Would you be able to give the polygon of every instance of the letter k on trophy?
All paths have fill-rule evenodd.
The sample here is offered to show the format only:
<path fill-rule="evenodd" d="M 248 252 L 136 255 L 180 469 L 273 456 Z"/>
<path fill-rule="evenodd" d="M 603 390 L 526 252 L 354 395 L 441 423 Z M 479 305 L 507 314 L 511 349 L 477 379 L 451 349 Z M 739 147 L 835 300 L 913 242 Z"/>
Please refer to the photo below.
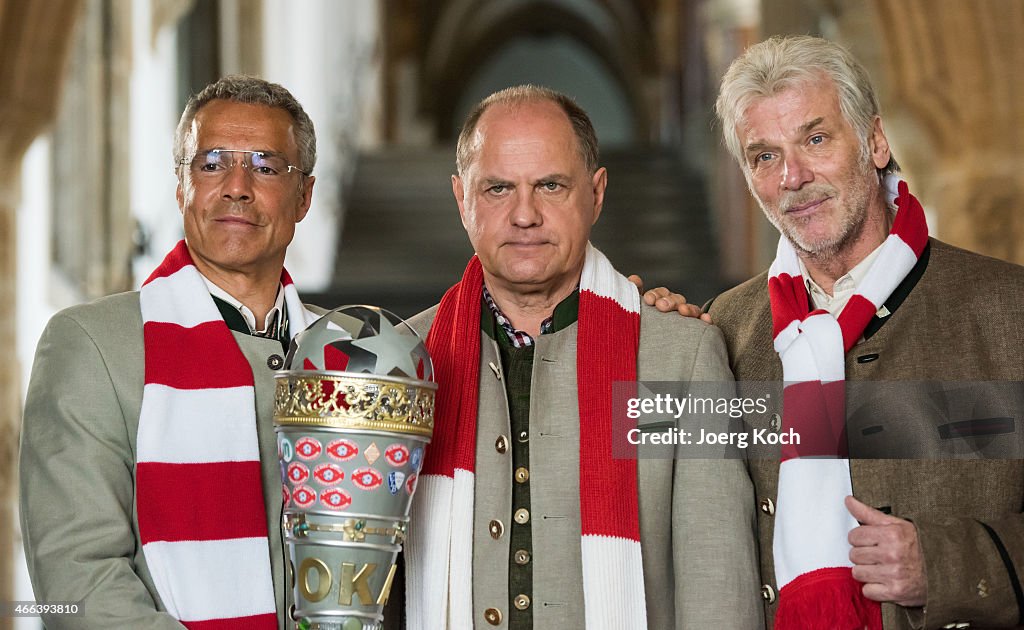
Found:
<path fill-rule="evenodd" d="M 405 539 L 411 503 L 426 446 L 432 435 L 435 390 L 431 360 L 421 339 L 404 321 L 386 310 L 367 306 L 347 306 L 328 313 L 294 338 L 283 370 L 276 375 L 275 426 L 283 484 L 283 536 L 288 552 L 293 604 L 289 612 L 298 630 L 379 630 L 396 570 L 395 562 Z"/>

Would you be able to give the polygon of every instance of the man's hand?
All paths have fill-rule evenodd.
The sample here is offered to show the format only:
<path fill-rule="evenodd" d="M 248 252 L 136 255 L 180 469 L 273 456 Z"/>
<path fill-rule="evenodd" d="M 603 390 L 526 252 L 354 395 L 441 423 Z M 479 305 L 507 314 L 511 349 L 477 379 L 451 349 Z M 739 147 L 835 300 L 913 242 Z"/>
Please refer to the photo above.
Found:
<path fill-rule="evenodd" d="M 850 530 L 848 539 L 852 547 L 849 556 L 854 565 L 852 572 L 853 577 L 864 584 L 863 593 L 869 599 L 881 602 L 892 602 L 905 607 L 921 607 L 926 603 L 927 584 L 924 569 L 924 561 L 916 528 L 910 521 L 882 513 L 850 496 L 845 498 L 846 507 L 852 516 L 863 525 Z"/>
<path fill-rule="evenodd" d="M 637 286 L 638 290 L 643 293 L 643 300 L 648 305 L 653 306 L 661 312 L 669 312 L 676 311 L 683 317 L 699 318 L 708 323 L 712 323 L 710 315 L 704 313 L 699 306 L 687 303 L 686 299 L 682 294 L 673 293 L 665 287 L 661 287 L 643 292 L 643 282 L 639 275 L 631 275 L 628 279 Z"/>

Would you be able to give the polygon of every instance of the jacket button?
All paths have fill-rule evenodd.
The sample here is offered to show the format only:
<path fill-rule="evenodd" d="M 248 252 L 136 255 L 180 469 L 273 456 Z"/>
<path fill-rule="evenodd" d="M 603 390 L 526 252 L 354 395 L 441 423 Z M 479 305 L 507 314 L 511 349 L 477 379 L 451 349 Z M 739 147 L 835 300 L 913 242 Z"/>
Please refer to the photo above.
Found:
<path fill-rule="evenodd" d="M 781 428 L 781 416 L 777 413 L 773 413 L 770 417 L 769 424 L 770 428 L 774 431 L 779 431 Z"/>
<path fill-rule="evenodd" d="M 525 565 L 529 563 L 531 557 L 529 551 L 524 549 L 520 549 L 515 552 L 514 556 L 514 560 L 517 565 Z"/>
<path fill-rule="evenodd" d="M 764 513 L 770 516 L 773 516 L 775 512 L 775 507 L 773 501 L 769 498 L 765 498 L 760 501 L 760 510 Z"/>
<path fill-rule="evenodd" d="M 776 600 L 776 594 L 774 589 L 771 585 L 765 584 L 761 588 L 761 595 L 764 600 L 769 604 L 773 604 Z"/>
<path fill-rule="evenodd" d="M 530 599 L 527 595 L 523 594 L 518 594 L 514 599 L 514 606 L 520 611 L 528 609 L 530 605 Z"/>
<path fill-rule="evenodd" d="M 515 472 L 515 481 L 521 484 L 529 480 L 529 472 L 527 468 L 523 467 L 518 467 Z"/>
<path fill-rule="evenodd" d="M 489 526 L 489 532 L 491 537 L 496 540 L 502 536 L 504 529 L 503 523 L 499 520 L 495 519 L 490 521 Z"/>
<path fill-rule="evenodd" d="M 514 512 L 514 518 L 515 522 L 522 525 L 528 523 L 530 519 L 530 514 L 528 510 L 524 508 L 520 508 Z"/>
<path fill-rule="evenodd" d="M 499 454 L 503 454 L 507 452 L 508 446 L 508 441 L 505 436 L 501 435 L 496 439 L 495 444 L 495 449 Z"/>
<path fill-rule="evenodd" d="M 495 608 L 489 608 L 484 611 L 484 617 L 487 622 L 491 625 L 497 626 L 501 623 L 502 619 L 502 614 L 500 610 Z"/>
<path fill-rule="evenodd" d="M 273 370 L 278 370 L 282 368 L 284 364 L 284 360 L 279 354 L 273 354 L 268 357 L 267 362 L 267 367 Z"/>

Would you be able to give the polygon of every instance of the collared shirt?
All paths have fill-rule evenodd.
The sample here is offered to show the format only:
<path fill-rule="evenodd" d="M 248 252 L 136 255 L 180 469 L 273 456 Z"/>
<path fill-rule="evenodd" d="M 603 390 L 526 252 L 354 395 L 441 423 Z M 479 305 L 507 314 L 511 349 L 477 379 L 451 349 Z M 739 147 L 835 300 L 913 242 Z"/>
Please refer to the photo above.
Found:
<path fill-rule="evenodd" d="M 798 258 L 800 269 L 814 308 L 825 310 L 835 317 L 839 315 L 850 299 L 856 292 L 871 266 L 880 253 L 882 245 L 879 246 L 858 263 L 848 272 L 834 282 L 832 295 L 830 295 L 813 280 L 802 259 Z M 890 313 L 883 305 L 875 314 L 879 317 L 885 317 Z"/>
<path fill-rule="evenodd" d="M 249 334 L 260 336 L 275 338 L 279 337 L 279 329 L 286 319 L 283 315 L 285 311 L 283 286 L 279 285 L 274 305 L 267 314 L 261 328 L 257 329 L 256 318 L 252 311 L 233 296 L 201 274 L 211 295 L 225 302 L 236 309 L 243 318 L 249 329 Z"/>
<path fill-rule="evenodd" d="M 550 316 L 543 320 L 540 327 L 540 335 L 548 334 L 565 327 L 576 320 L 578 311 L 579 292 L 577 288 L 557 305 Z M 535 342 L 534 338 L 526 332 L 515 328 L 493 299 L 485 285 L 482 292 L 483 300 L 497 324 L 506 334 L 513 347 L 519 349 L 533 346 Z M 485 333 L 489 331 L 485 327 Z"/>

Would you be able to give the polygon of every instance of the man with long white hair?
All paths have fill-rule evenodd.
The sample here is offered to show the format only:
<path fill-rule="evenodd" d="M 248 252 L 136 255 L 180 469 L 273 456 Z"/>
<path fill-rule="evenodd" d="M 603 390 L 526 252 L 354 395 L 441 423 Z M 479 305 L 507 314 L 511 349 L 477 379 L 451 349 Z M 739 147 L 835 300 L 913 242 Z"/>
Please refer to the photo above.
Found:
<path fill-rule="evenodd" d="M 932 401 L 910 395 L 899 401 L 913 414 L 883 415 L 855 435 L 848 427 L 844 399 L 846 381 L 1024 381 L 1022 306 L 1024 302 L 1024 268 L 964 251 L 929 237 L 923 209 L 898 173 L 869 76 L 843 47 L 816 37 L 773 38 L 751 47 L 732 64 L 723 78 L 717 107 L 727 147 L 738 162 L 753 196 L 781 235 L 771 269 L 714 299 L 709 313 L 725 335 L 737 380 L 785 382 L 781 428 L 808 436 L 800 448 L 785 448 L 772 459 L 751 456 L 750 467 L 759 504 L 760 559 L 769 623 L 780 629 L 1010 627 L 1024 622 L 1021 574 L 1024 570 L 1024 461 L 942 459 L 942 441 L 965 436 L 1020 452 L 1020 430 L 970 415 L 941 426 L 925 413 Z M 915 459 L 853 459 L 848 448 L 869 441 L 904 447 L 921 455 Z"/>

